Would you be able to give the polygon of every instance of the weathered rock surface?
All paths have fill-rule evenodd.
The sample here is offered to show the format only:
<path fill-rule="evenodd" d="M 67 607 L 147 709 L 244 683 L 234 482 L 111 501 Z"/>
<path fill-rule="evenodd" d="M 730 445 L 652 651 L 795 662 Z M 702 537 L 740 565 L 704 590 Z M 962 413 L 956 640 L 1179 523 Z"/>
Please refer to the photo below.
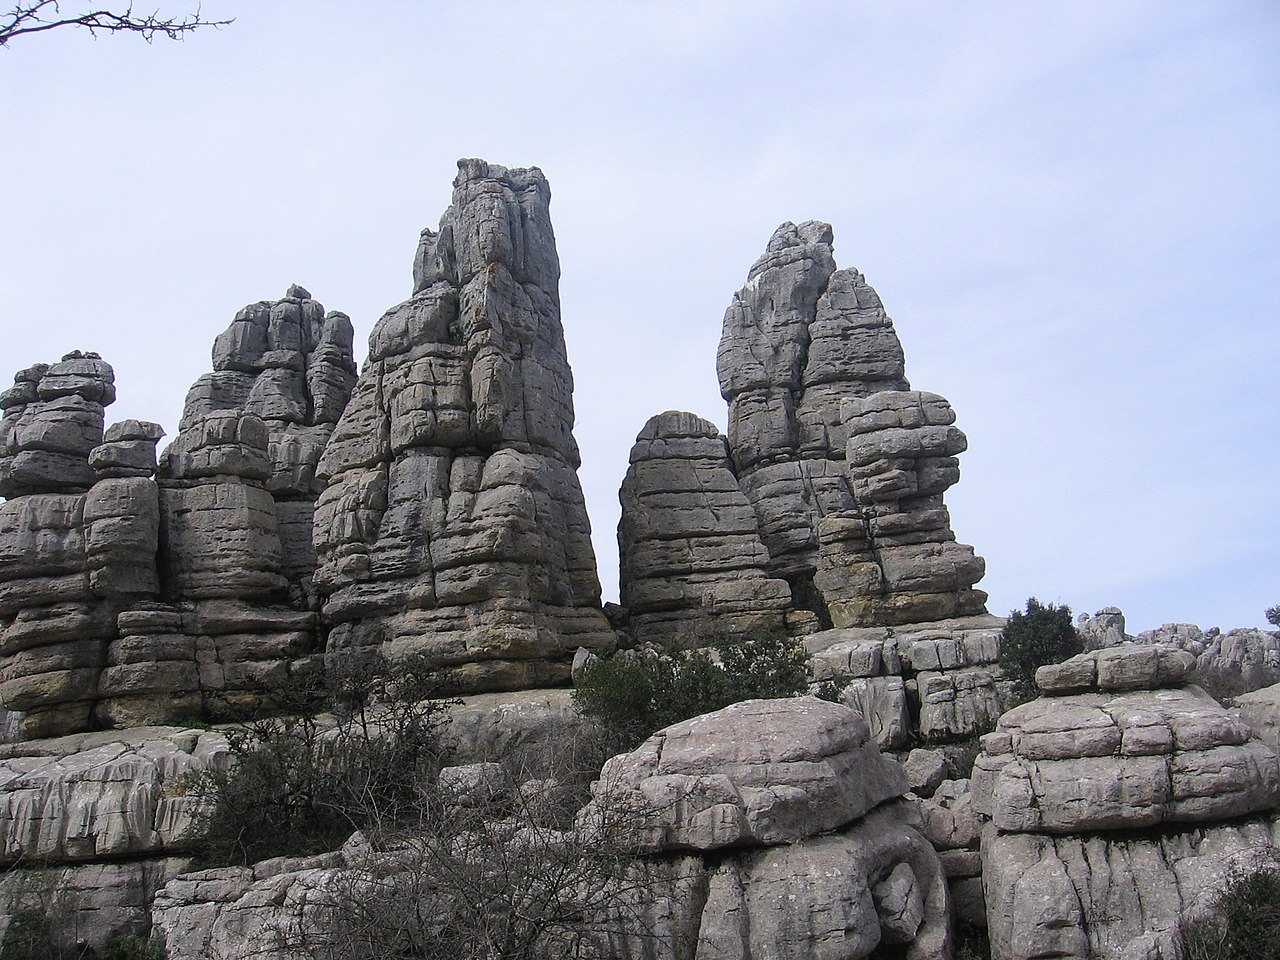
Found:
<path fill-rule="evenodd" d="M 879 297 L 856 270 L 835 270 L 830 226 L 810 221 L 779 227 L 727 311 L 717 362 L 722 392 L 729 404 L 729 445 L 742 487 L 757 513 L 760 533 L 770 557 L 769 570 L 798 584 L 811 579 L 823 596 L 835 626 L 903 623 L 983 612 L 986 595 L 971 589 L 983 573 L 982 561 L 954 540 L 941 494 L 959 478 L 956 455 L 966 447 L 949 406 L 938 396 L 910 391 L 905 378 L 902 349 Z"/>
<path fill-rule="evenodd" d="M 155 464 L 155 443 L 163 433 L 157 425 L 128 420 L 103 432 L 104 406 L 114 399 L 114 373 L 97 355 L 74 352 L 52 366 L 42 364 L 16 374 L 15 386 L 0 398 L 6 416 L 0 422 L 0 490 L 7 499 L 0 506 L 0 703 L 23 714 L 19 725 L 26 736 L 52 735 L 88 727 L 118 610 L 155 596 L 160 586 L 157 558 L 160 519 L 157 487 L 151 478 Z"/>
<path fill-rule="evenodd" d="M 1280 772 L 1275 751 L 1253 737 L 1250 728 L 1189 681 L 1195 657 L 1172 646 L 1125 645 L 1096 650 L 1039 670 L 1036 679 L 1047 696 L 1009 711 L 984 741 L 973 779 L 974 807 L 992 819 L 982 841 L 982 863 L 993 955 L 998 960 L 1051 956 L 1172 960 L 1176 957 L 1176 929 L 1198 893 L 1221 880 L 1239 849 L 1273 846 L 1275 810 L 1280 803 Z"/>
<path fill-rule="evenodd" d="M 587 913 L 612 933 L 605 955 L 623 960 L 739 960 L 744 957 L 865 959 L 880 947 L 896 948 L 913 960 L 950 956 L 947 886 L 939 861 L 908 805 L 893 801 L 867 809 L 869 792 L 892 797 L 903 790 L 901 771 L 876 754 L 856 716 L 843 707 L 812 701 L 759 701 L 709 715 L 702 729 L 674 733 L 681 768 L 732 770 L 731 786 L 744 798 L 766 786 L 776 794 L 775 810 L 789 806 L 779 843 L 764 844 L 742 835 L 733 846 L 716 846 L 711 856 L 683 855 L 659 844 L 656 857 L 639 857 L 610 876 L 605 890 L 576 891 L 591 904 Z M 294 956 L 285 947 L 316 937 L 334 897 L 389 897 L 395 885 L 411 883 L 414 859 L 398 852 L 374 853 L 353 840 L 340 852 L 306 860 L 278 860 L 243 868 L 192 873 L 171 882 L 155 897 L 155 926 L 168 935 L 173 960 L 212 956 Z M 630 801 L 602 789 L 578 820 L 591 836 L 601 820 L 624 829 L 636 823 L 623 808 L 605 810 L 600 804 Z M 825 800 L 851 797 L 853 803 L 836 802 L 839 814 L 854 818 L 841 824 Z M 456 768 L 459 779 L 479 780 L 480 768 Z M 890 789 L 878 789 L 886 777 L 899 781 Z M 530 843 L 516 831 L 510 843 Z"/>
<path fill-rule="evenodd" d="M 549 187 L 538 170 L 510 170 L 480 161 L 463 161 L 439 231 L 424 231 L 415 264 L 414 296 L 386 313 L 373 330 L 368 361 L 317 469 L 329 481 L 317 504 L 313 535 L 319 563 L 316 578 L 329 631 L 330 656 L 340 658 L 354 648 L 377 648 L 394 662 L 416 657 L 454 691 L 517 689 L 565 683 L 577 647 L 610 650 L 615 640 L 600 608 L 600 589 L 577 470 L 579 459 L 573 436 L 572 383 L 559 316 L 559 268 L 548 211 Z"/>
<path fill-rule="evenodd" d="M 1273 818 L 1256 818 L 1242 823 L 1197 826 L 1170 832 L 1154 832 L 1141 838 L 1110 834 L 1055 835 L 1000 832 L 989 826 L 983 840 L 984 883 L 987 894 L 987 917 L 993 960 L 1024 960 L 1052 956 L 1123 960 L 1180 960 L 1180 923 L 1205 911 L 1212 896 L 1221 891 L 1227 878 L 1259 858 L 1271 858 L 1280 844 L 1280 828 Z"/>
<path fill-rule="evenodd" d="M 303 288 L 294 284 L 280 301 L 263 301 L 244 307 L 213 345 L 213 372 L 202 375 L 188 393 L 180 426 L 182 443 L 170 448 L 170 474 L 174 480 L 231 476 L 262 482 L 268 497 L 257 495 L 252 502 L 234 506 L 246 515 L 250 537 L 261 532 L 268 499 L 274 516 L 274 537 L 279 541 L 273 574 L 287 578 L 295 594 L 308 594 L 315 561 L 311 534 L 315 500 L 326 485 L 316 471 L 324 449 L 351 396 L 356 379 L 352 324 L 344 313 L 328 311 Z M 230 435 L 230 421 L 212 414 L 239 414 L 245 437 Z M 205 503 L 198 498 L 193 510 L 204 513 Z M 204 490 L 206 497 L 218 491 Z"/>
<path fill-rule="evenodd" d="M 594 811 L 635 812 L 636 829 L 623 844 L 644 854 L 674 849 L 708 851 L 731 846 L 792 842 L 848 824 L 885 801 L 905 794 L 908 782 L 900 765 L 881 755 L 862 720 L 847 707 L 811 698 L 747 701 L 659 730 L 634 752 L 613 758 L 604 767 L 586 815 L 589 821 Z"/>
<path fill-rule="evenodd" d="M 621 603 L 629 611 L 633 633 L 651 643 L 690 646 L 711 638 L 750 637 L 784 632 L 786 611 L 793 606 L 790 585 L 766 572 L 770 559 L 757 530 L 756 514 L 734 475 L 727 444 L 714 425 L 689 413 L 667 412 L 650 419 L 636 439 L 620 494 L 623 507 L 619 530 Z"/>
<path fill-rule="evenodd" d="M 1217 697 L 1230 698 L 1280 682 L 1280 631 L 1267 631 L 1254 628 L 1241 628 L 1223 632 L 1215 627 L 1205 630 L 1193 624 L 1172 623 L 1132 636 L 1126 634 L 1124 614 L 1117 607 L 1107 607 L 1094 615 L 1080 614 L 1077 627 L 1089 650 L 1136 643 L 1142 645 L 1160 644 L 1174 646 L 1195 656 L 1195 680 Z"/>
<path fill-rule="evenodd" d="M 190 852 L 199 838 L 196 823 L 201 809 L 180 784 L 183 777 L 228 761 L 227 743 L 222 734 L 177 728 L 153 727 L 85 734 L 0 746 L 0 865 L 27 862 L 65 863 L 168 856 Z"/>
<path fill-rule="evenodd" d="M 815 681 L 847 681 L 842 699 L 864 716 L 881 748 L 904 748 L 915 734 L 935 743 L 962 740 L 990 731 L 1003 711 L 1013 702 L 1013 692 L 999 668 L 999 639 L 1004 621 L 989 615 L 893 627 L 845 627 L 816 632 L 803 637 Z"/>

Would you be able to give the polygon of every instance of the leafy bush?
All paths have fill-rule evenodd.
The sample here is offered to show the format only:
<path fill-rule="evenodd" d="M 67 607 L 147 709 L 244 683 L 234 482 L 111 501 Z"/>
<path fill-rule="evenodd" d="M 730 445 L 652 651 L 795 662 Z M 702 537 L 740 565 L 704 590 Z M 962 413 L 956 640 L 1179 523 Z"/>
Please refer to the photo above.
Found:
<path fill-rule="evenodd" d="M 624 651 L 592 664 L 580 679 L 573 695 L 578 711 L 600 724 L 612 753 L 632 749 L 652 733 L 674 723 L 748 699 L 791 697 L 807 691 L 806 656 L 803 646 L 793 638 L 775 636 L 736 642 L 724 642 L 712 648 L 657 655 Z"/>
<path fill-rule="evenodd" d="M 1183 926 L 1182 934 L 1185 960 L 1280 960 L 1280 866 L 1269 865 L 1249 873 L 1239 874 L 1229 879 L 1222 893 L 1215 899 L 1211 915 Z"/>
<path fill-rule="evenodd" d="M 204 801 L 206 838 L 200 858 L 208 865 L 245 865 L 276 856 L 303 856 L 335 849 L 356 829 L 389 828 L 413 818 L 421 787 L 439 767 L 441 755 L 440 734 L 450 702 L 427 699 L 431 691 L 430 673 L 413 663 L 396 667 L 394 679 L 383 658 L 373 655 L 330 673 L 327 683 L 316 676 L 268 692 L 275 706 L 291 711 L 281 716 L 254 719 L 226 732 L 233 762 L 226 768 L 205 770 L 186 785 Z M 324 706 L 333 709 L 332 718 L 321 718 Z"/>
<path fill-rule="evenodd" d="M 1000 664 L 1007 677 L 1013 681 L 1017 696 L 1023 701 L 1031 699 L 1036 695 L 1035 672 L 1039 666 L 1060 662 L 1084 651 L 1083 644 L 1072 622 L 1070 607 L 1043 604 L 1034 597 L 1027 600 L 1025 612 L 1012 611 L 1001 636 Z"/>
<path fill-rule="evenodd" d="M 1268 623 L 1276 627 L 1280 627 L 1280 605 L 1268 607 L 1265 613 Z"/>

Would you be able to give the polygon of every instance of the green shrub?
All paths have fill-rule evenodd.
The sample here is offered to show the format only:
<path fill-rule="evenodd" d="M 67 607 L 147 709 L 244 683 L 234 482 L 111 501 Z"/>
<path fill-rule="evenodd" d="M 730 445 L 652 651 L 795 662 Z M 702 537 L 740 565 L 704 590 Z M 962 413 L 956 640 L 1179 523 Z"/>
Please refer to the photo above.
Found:
<path fill-rule="evenodd" d="M 1269 865 L 1250 873 L 1236 875 L 1229 879 L 1222 893 L 1215 899 L 1211 915 L 1183 926 L 1182 934 L 1185 960 L 1280 960 L 1280 867 Z"/>
<path fill-rule="evenodd" d="M 790 697 L 807 691 L 806 657 L 803 646 L 791 637 L 770 637 L 734 642 L 722 642 L 713 648 L 645 656 L 628 650 L 594 663 L 580 679 L 572 695 L 581 714 L 599 722 L 612 753 L 632 749 L 654 732 L 671 724 L 748 699 Z"/>
<path fill-rule="evenodd" d="M 1025 612 L 1012 611 L 1001 635 L 1000 665 L 1007 677 L 1013 681 L 1016 695 L 1023 701 L 1034 698 L 1037 692 L 1035 673 L 1038 667 L 1048 664 L 1061 662 L 1083 651 L 1083 644 L 1072 622 L 1070 607 L 1044 604 L 1033 597 L 1027 600 Z"/>
<path fill-rule="evenodd" d="M 1280 604 L 1266 609 L 1265 614 L 1268 623 L 1276 627 L 1280 627 Z"/>
<path fill-rule="evenodd" d="M 226 731 L 233 762 L 225 769 L 208 769 L 187 782 L 187 788 L 205 800 L 201 860 L 206 865 L 245 865 L 276 856 L 304 856 L 335 849 L 356 829 L 394 830 L 398 823 L 412 821 L 422 786 L 439 770 L 442 751 L 440 733 L 450 701 L 430 700 L 430 673 L 411 663 L 390 669 L 381 657 L 371 656 L 330 671 L 327 683 L 317 676 L 267 691 L 271 702 L 292 711 L 281 716 L 254 719 Z M 332 708 L 332 718 L 322 718 L 320 710 Z"/>

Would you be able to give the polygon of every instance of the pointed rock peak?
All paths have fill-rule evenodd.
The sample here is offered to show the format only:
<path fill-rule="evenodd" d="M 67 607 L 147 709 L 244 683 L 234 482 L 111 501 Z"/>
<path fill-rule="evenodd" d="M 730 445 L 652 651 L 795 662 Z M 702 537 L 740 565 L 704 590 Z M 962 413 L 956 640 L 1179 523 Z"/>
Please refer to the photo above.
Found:
<path fill-rule="evenodd" d="M 286 293 L 285 298 L 290 299 L 307 300 L 311 299 L 311 293 L 305 288 L 296 284 L 291 284 Z"/>
<path fill-rule="evenodd" d="M 831 225 L 820 221 L 806 221 L 798 225 L 788 221 L 780 225 L 771 236 L 764 252 L 749 270 L 748 283 L 767 270 L 780 267 L 803 260 L 809 260 L 820 266 L 822 273 L 829 275 L 836 268 L 832 251 L 833 233 Z"/>

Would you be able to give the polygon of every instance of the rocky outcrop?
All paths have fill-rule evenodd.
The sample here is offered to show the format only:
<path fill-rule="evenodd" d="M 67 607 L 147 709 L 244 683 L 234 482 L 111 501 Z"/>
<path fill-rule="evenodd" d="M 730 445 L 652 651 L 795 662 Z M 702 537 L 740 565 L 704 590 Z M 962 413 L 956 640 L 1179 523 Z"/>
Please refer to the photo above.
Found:
<path fill-rule="evenodd" d="M 1280 632 L 1249 628 L 1232 629 L 1224 633 L 1216 627 L 1205 630 L 1193 624 L 1171 623 L 1130 637 L 1125 631 L 1125 619 L 1121 609 L 1108 607 L 1093 615 L 1081 614 L 1076 627 L 1088 649 L 1100 649 L 1126 644 L 1161 644 L 1174 646 L 1192 654 L 1196 660 L 1194 680 L 1219 699 L 1236 697 L 1280 682 Z"/>
<path fill-rule="evenodd" d="M 84 729 L 90 724 L 118 611 L 158 595 L 159 500 L 154 480 L 155 444 L 163 433 L 157 425 L 127 420 L 104 431 L 104 407 L 115 399 L 114 371 L 95 354 L 75 353 L 52 365 L 39 365 L 16 374 L 14 387 L 0 396 L 0 491 L 7 499 L 0 506 L 0 698 L 7 709 L 24 713 L 19 725 L 26 736 L 43 736 Z"/>
<path fill-rule="evenodd" d="M 878 950 L 920 960 L 950 956 L 947 886 L 937 857 L 922 836 L 912 806 L 896 799 L 907 787 L 901 768 L 878 754 L 858 716 L 842 706 L 804 699 L 749 702 L 663 730 L 638 751 L 610 761 L 575 829 L 552 835 L 527 828 L 501 831 L 503 848 L 484 846 L 486 856 L 516 868 L 550 850 L 543 841 L 554 840 L 557 877 L 580 877 L 578 861 L 565 858 L 564 851 L 631 850 L 633 858 L 614 863 L 600 884 L 563 890 L 585 909 L 569 923 L 586 931 L 585 943 L 618 960 L 735 960 L 746 956 L 866 958 Z M 326 911 L 343 898 L 390 902 L 408 888 L 416 909 L 432 903 L 431 916 L 447 916 L 450 896 L 419 872 L 407 847 L 374 854 L 357 836 L 339 852 L 311 859 L 269 861 L 258 866 L 196 873 L 171 882 L 155 898 L 155 926 L 168 934 L 172 957 L 280 955 L 290 944 L 304 956 L 306 942 L 322 942 Z M 476 827 L 450 847 L 465 860 L 467 848 L 495 834 Z M 454 768 L 450 781 L 480 783 L 486 770 Z M 533 896 L 548 876 L 534 872 L 524 890 Z M 556 927 L 553 942 L 563 943 L 564 929 Z"/>
<path fill-rule="evenodd" d="M 278 545 L 274 575 L 285 577 L 294 596 L 308 594 L 315 563 L 312 535 L 314 504 L 325 483 L 316 475 L 320 457 L 351 396 L 356 379 L 352 324 L 343 312 L 328 312 L 303 288 L 294 284 L 280 301 L 263 301 L 244 307 L 213 345 L 213 372 L 200 376 L 187 395 L 179 431 L 191 437 L 186 447 L 171 453 L 172 479 L 219 476 L 211 466 L 175 461 L 191 455 L 210 445 L 209 422 L 229 425 L 227 419 L 209 419 L 212 414 L 240 414 L 254 436 L 247 439 L 250 450 L 264 445 L 265 462 L 255 452 L 244 453 L 249 473 L 232 470 L 225 474 L 260 481 L 272 501 Z M 247 505 L 250 518 L 264 503 Z M 215 437 L 212 445 L 224 444 L 233 438 Z"/>
<path fill-rule="evenodd" d="M 615 639 L 603 615 L 587 516 L 576 470 L 580 459 L 573 438 L 572 383 L 559 316 L 559 268 L 548 211 L 549 187 L 539 170 L 509 170 L 477 160 L 460 162 L 453 202 L 437 231 L 424 231 L 414 268 L 414 295 L 385 314 L 371 334 L 368 360 L 317 469 L 328 482 L 317 504 L 313 534 L 318 560 L 316 580 L 329 633 L 329 653 L 337 661 L 361 649 L 377 649 L 393 661 L 416 660 L 452 691 L 517 689 L 565 683 L 576 648 L 611 649 Z"/>
<path fill-rule="evenodd" d="M 918 737 L 935 744 L 968 739 L 991 730 L 1002 713 L 1014 702 L 1014 692 L 998 666 L 1002 620 L 989 615 L 894 627 L 835 628 L 810 634 L 803 638 L 815 682 L 837 684 L 844 702 L 858 710 L 866 719 L 878 744 L 885 749 L 901 749 Z"/>
<path fill-rule="evenodd" d="M 905 378 L 902 348 L 878 295 L 855 269 L 836 270 L 829 225 L 810 222 L 779 226 L 726 312 L 717 362 L 721 391 L 729 405 L 728 440 L 692 414 L 669 412 L 651 420 L 638 437 L 621 495 L 621 593 L 636 639 L 669 642 L 712 616 L 731 634 L 741 625 L 784 622 L 793 634 L 830 628 L 902 625 L 984 614 L 985 594 L 973 588 L 985 569 L 970 547 L 956 543 L 942 495 L 959 478 L 957 456 L 967 445 L 948 403 L 936 395 L 911 391 Z"/>
<path fill-rule="evenodd" d="M 8 499 L 0 508 L 0 701 L 21 713 L 26 736 L 54 735 L 100 726 L 125 726 L 235 715 L 317 650 L 316 616 L 307 609 L 315 554 L 310 547 L 316 463 L 355 381 L 350 322 L 341 314 L 328 314 L 298 286 L 283 301 L 247 306 L 214 345 L 214 371 L 199 379 L 188 396 L 180 434 L 158 460 L 155 447 L 164 432 L 155 424 L 129 420 L 103 430 L 103 407 L 115 397 L 113 370 L 95 354 L 69 354 L 61 363 L 22 370 L 0 404 L 0 490 Z"/>
<path fill-rule="evenodd" d="M 651 418 L 637 437 L 619 496 L 623 506 L 619 531 L 621 604 L 629 610 L 631 630 L 649 642 L 677 646 L 702 645 L 712 638 L 738 638 L 783 632 L 792 597 L 788 583 L 767 573 L 769 556 L 758 533 L 755 513 L 735 477 L 726 441 L 713 424 L 687 413 L 669 412 Z"/>
<path fill-rule="evenodd" d="M 717 362 L 722 392 L 729 404 L 729 445 L 741 484 L 758 516 L 760 534 L 770 554 L 769 571 L 799 584 L 811 579 L 823 596 L 835 626 L 906 623 L 984 612 L 985 595 L 971 588 L 983 574 L 983 562 L 953 539 L 941 493 L 959 478 L 955 455 L 966 447 L 949 406 L 941 398 L 908 390 L 902 349 L 879 297 L 855 269 L 835 270 L 830 226 L 808 221 L 779 227 L 727 311 Z"/>
<path fill-rule="evenodd" d="M 136 730 L 92 733 L 0 747 L 0 862 L 7 868 L 0 882 L 0 928 L 22 913 L 47 919 L 55 947 L 79 952 L 84 943 L 99 949 L 112 938 L 146 933 L 150 928 L 150 903 L 158 887 L 188 869 L 200 837 L 198 801 L 186 788 L 184 778 L 229 759 L 223 735 L 200 731 L 155 727 Z"/>
<path fill-rule="evenodd" d="M 1190 654 L 1167 646 L 1126 646 L 1087 653 L 1037 671 L 1037 682 L 1046 696 L 1004 714 L 995 732 L 984 737 L 974 776 L 975 806 L 991 818 L 981 846 L 993 956 L 998 960 L 1056 955 L 1104 958 L 1175 958 L 1178 924 L 1208 880 L 1222 878 L 1235 851 L 1273 844 L 1280 783 L 1276 754 L 1199 688 L 1186 684 L 1196 661 Z"/>

